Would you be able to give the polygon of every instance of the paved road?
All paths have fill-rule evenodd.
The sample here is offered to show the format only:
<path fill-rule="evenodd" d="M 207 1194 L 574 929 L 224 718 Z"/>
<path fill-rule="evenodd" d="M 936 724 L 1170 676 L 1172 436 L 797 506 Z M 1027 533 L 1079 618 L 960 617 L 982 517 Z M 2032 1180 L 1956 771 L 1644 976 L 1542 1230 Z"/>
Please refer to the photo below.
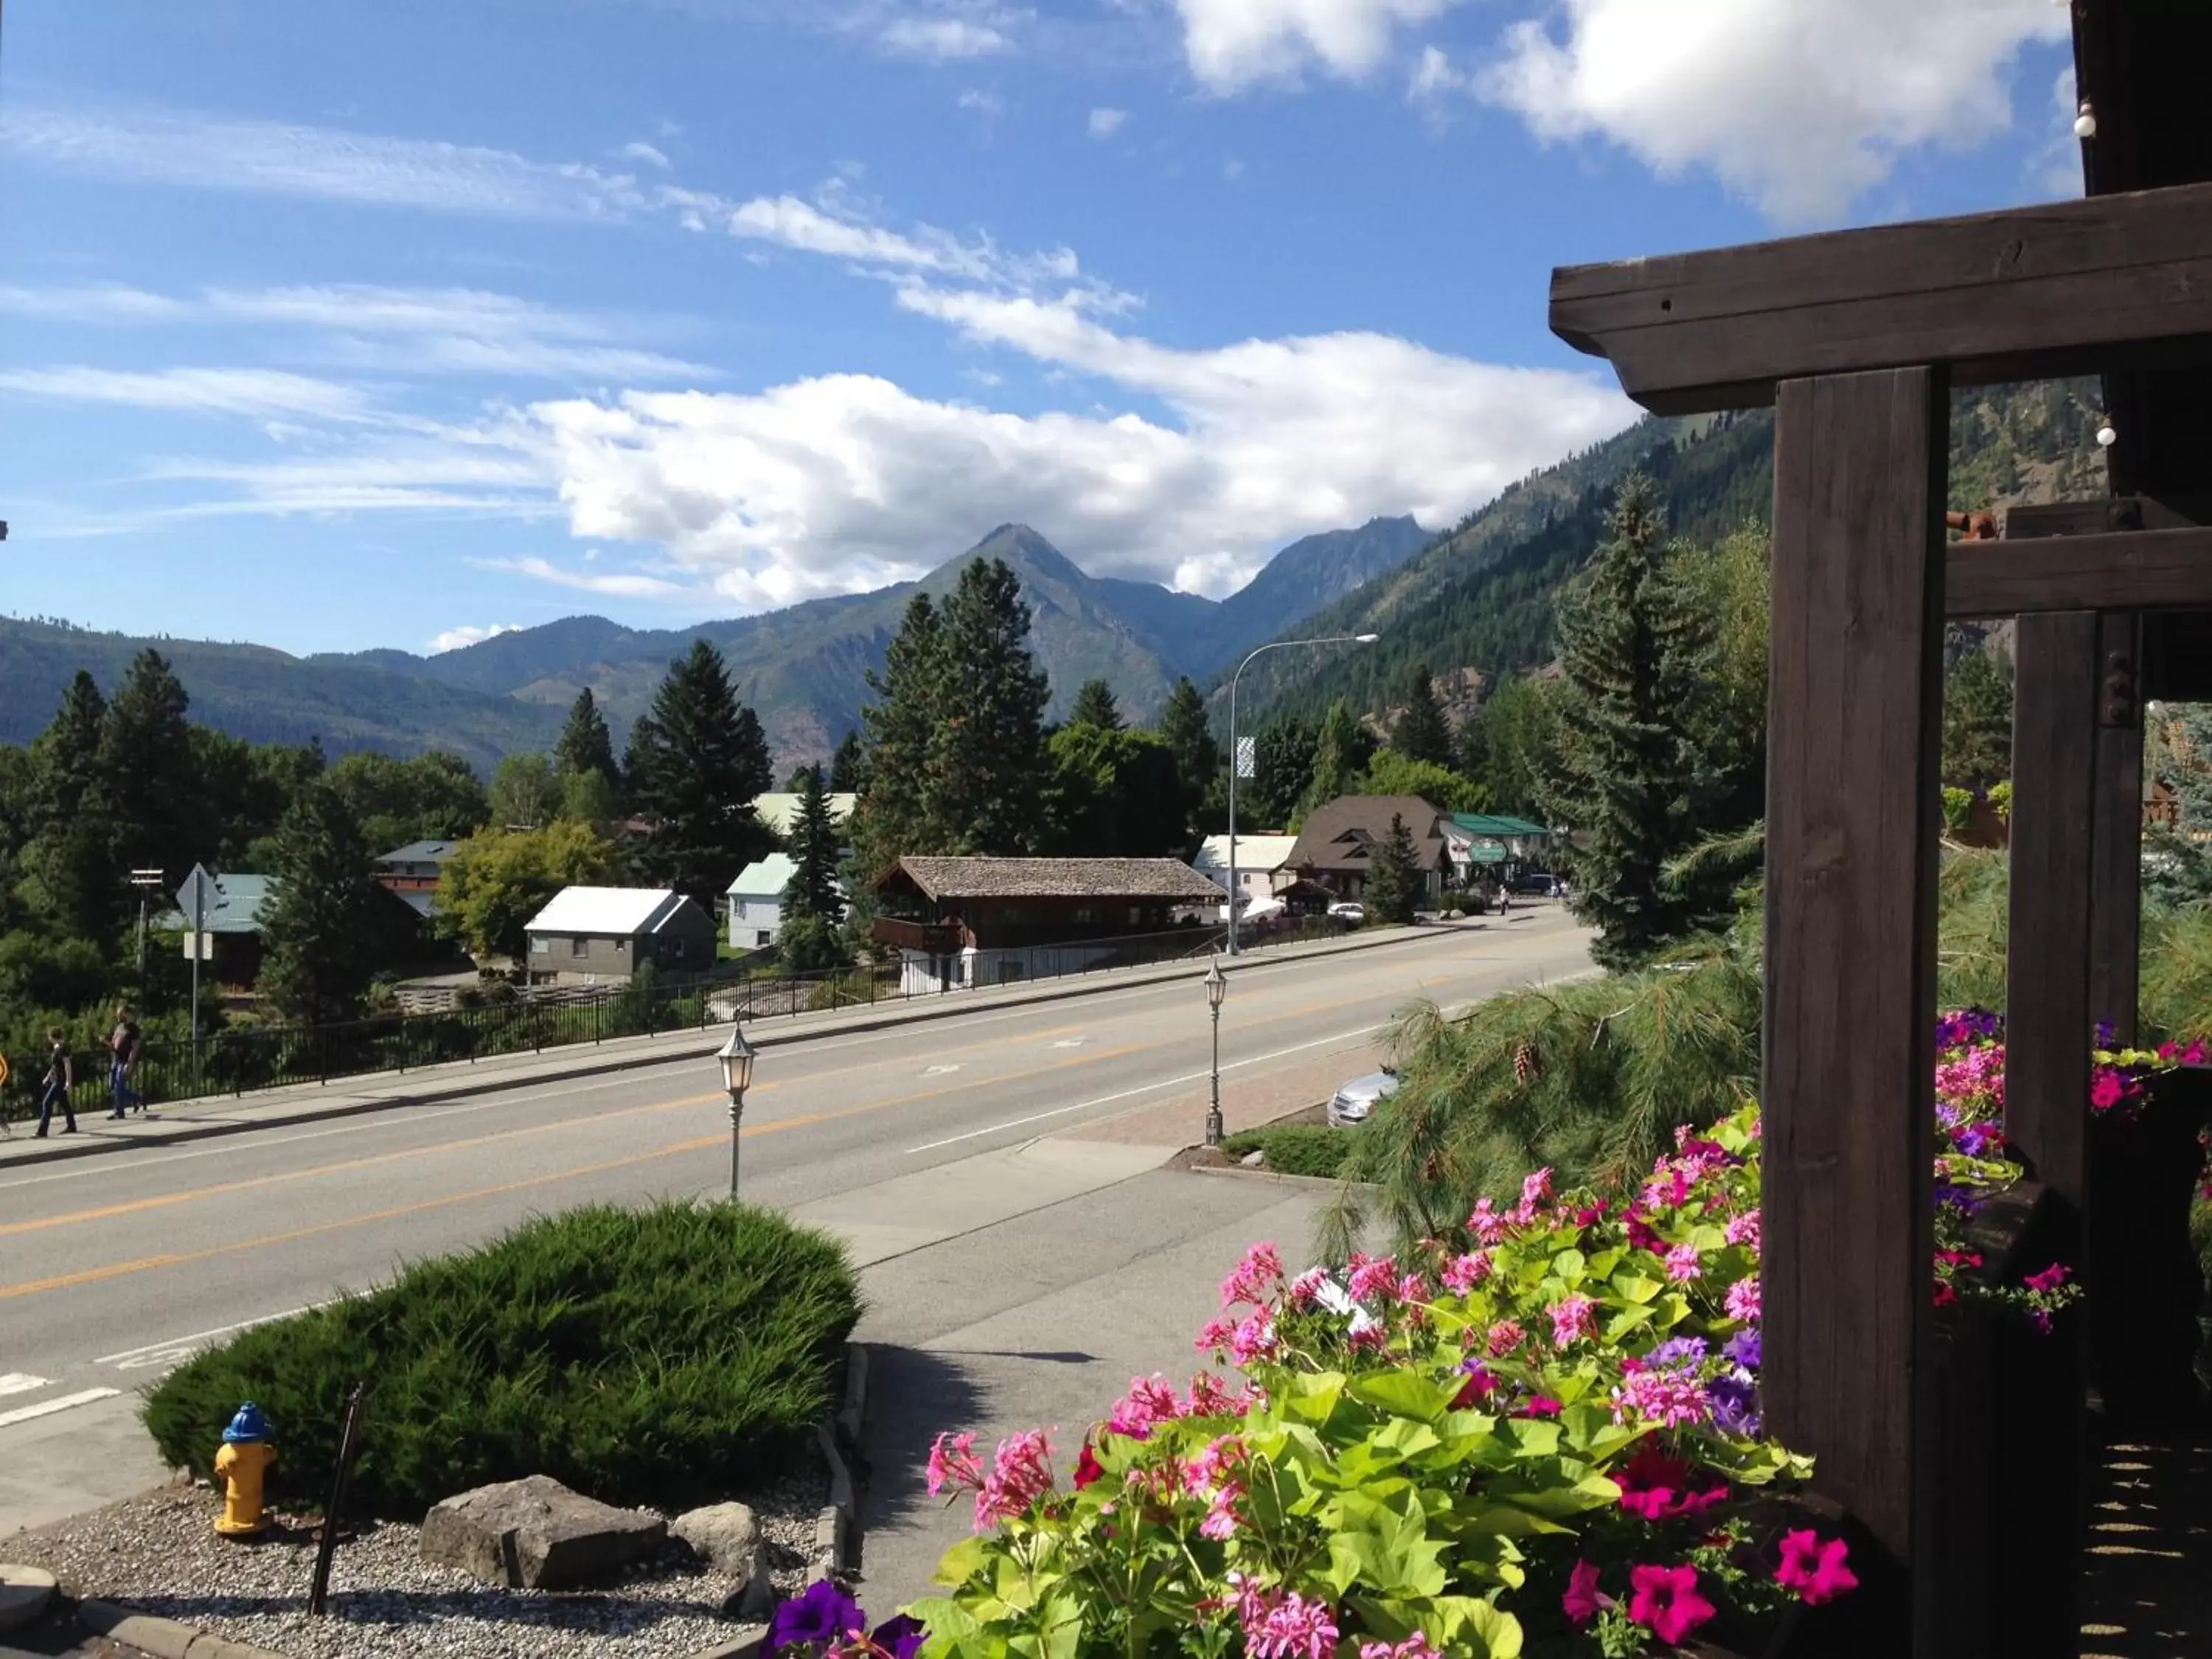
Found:
<path fill-rule="evenodd" d="M 402 1259 L 478 1242 L 532 1213 L 584 1201 L 696 1194 L 726 1186 L 730 1152 L 725 1107 L 709 1066 L 696 1060 L 303 1127 L 49 1164 L 0 1178 L 0 1535 L 142 1488 L 161 1473 L 136 1421 L 133 1394 L 212 1335 L 374 1282 Z M 745 1195 L 845 1231 L 862 1263 L 881 1262 L 1123 1179 L 1159 1162 L 1159 1146 L 1036 1139 L 1187 1091 L 1206 1071 L 1209 1031 L 1202 994 L 1177 981 L 793 1046 L 767 1056 L 749 1098 L 742 1147 Z M 1544 908 L 1504 923 L 1438 929 L 1389 947 L 1298 963 L 1251 963 L 1235 974 L 1219 1035 L 1225 1077 L 1249 1080 L 1363 1047 L 1374 1029 L 1411 998 L 1453 1004 L 1587 967 L 1583 935 L 1560 914 Z"/>

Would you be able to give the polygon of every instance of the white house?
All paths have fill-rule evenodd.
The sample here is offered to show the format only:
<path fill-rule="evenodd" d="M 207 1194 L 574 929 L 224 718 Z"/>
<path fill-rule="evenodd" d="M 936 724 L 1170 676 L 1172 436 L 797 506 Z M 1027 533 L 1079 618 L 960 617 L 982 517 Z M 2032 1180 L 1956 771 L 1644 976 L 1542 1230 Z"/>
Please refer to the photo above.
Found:
<path fill-rule="evenodd" d="M 794 859 L 785 853 L 774 853 L 748 866 L 734 878 L 725 892 L 729 944 L 741 949 L 768 948 L 776 945 L 781 926 L 783 893 L 796 868 Z"/>
<path fill-rule="evenodd" d="M 648 961 L 664 974 L 700 974 L 712 968 L 715 955 L 715 932 L 711 915 L 689 897 L 672 890 L 575 885 L 564 888 L 526 924 L 530 978 L 586 985 L 629 980 Z"/>
<path fill-rule="evenodd" d="M 1296 879 L 1288 860 L 1297 837 L 1280 835 L 1240 835 L 1236 839 L 1236 866 L 1242 905 L 1248 906 L 1273 897 Z M 1225 891 L 1229 884 L 1230 837 L 1226 834 L 1206 836 L 1191 866 Z"/>

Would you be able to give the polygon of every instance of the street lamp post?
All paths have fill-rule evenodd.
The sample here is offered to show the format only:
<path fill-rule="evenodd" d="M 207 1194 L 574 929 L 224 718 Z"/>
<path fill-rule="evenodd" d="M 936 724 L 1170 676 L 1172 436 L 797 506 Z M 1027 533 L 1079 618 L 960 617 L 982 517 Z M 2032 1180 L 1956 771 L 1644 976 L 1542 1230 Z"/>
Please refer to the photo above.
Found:
<path fill-rule="evenodd" d="M 1219 1018 L 1228 985 L 1218 955 L 1204 981 L 1212 1023 L 1212 1058 L 1210 1073 L 1210 1103 L 1206 1131 L 1206 1146 L 1218 1148 L 1225 1136 L 1220 1098 L 1219 1073 Z"/>
<path fill-rule="evenodd" d="M 731 1159 L 730 1198 L 735 1201 L 738 1194 L 740 1133 L 744 1095 L 750 1081 L 757 1051 L 744 1037 L 741 1027 L 733 1022 L 732 1033 L 717 1054 L 729 1100 L 729 1117 L 731 1130 Z"/>
<path fill-rule="evenodd" d="M 1353 635 L 1326 636 L 1302 640 L 1274 641 L 1260 646 L 1245 657 L 1232 677 L 1230 692 L 1229 727 L 1231 761 L 1228 795 L 1228 831 L 1229 850 L 1227 953 L 1238 955 L 1238 876 L 1237 860 L 1236 796 L 1238 764 L 1237 720 L 1237 684 L 1244 669 L 1259 655 L 1270 650 L 1291 647 L 1315 647 L 1341 643 L 1372 644 L 1380 637 L 1376 633 L 1368 633 Z"/>

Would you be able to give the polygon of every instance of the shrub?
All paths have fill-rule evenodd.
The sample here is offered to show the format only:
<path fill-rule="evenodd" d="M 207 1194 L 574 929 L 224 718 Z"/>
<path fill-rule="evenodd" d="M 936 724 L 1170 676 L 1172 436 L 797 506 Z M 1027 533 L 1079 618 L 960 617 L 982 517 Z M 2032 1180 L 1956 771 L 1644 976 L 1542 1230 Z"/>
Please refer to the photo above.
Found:
<path fill-rule="evenodd" d="M 143 1415 L 166 1459 L 208 1474 L 224 1425 L 246 1398 L 263 1407 L 276 1429 L 282 1492 L 319 1503 L 336 1453 L 345 1397 L 356 1378 L 370 1385 L 355 1500 L 376 1515 L 415 1519 L 439 1498 L 481 1484 L 544 1473 L 606 1502 L 668 1507 L 719 1498 L 783 1468 L 831 1404 L 838 1354 L 860 1310 L 857 1280 L 836 1241 L 742 1205 L 665 1202 L 644 1210 L 593 1206 L 533 1220 L 478 1249 L 410 1265 L 389 1284 L 246 1332 L 186 1362 L 151 1392 Z"/>
<path fill-rule="evenodd" d="M 1265 1167 L 1279 1174 L 1335 1178 L 1353 1146 L 1353 1132 L 1317 1125 L 1282 1125 L 1249 1131 L 1227 1138 L 1222 1149 L 1234 1158 L 1241 1158 L 1256 1150 L 1265 1153 Z"/>

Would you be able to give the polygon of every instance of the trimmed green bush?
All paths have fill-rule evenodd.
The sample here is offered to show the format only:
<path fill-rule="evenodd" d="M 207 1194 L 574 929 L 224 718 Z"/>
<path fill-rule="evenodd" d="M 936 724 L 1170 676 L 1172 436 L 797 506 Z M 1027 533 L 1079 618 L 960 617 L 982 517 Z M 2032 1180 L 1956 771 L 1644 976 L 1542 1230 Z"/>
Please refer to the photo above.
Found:
<path fill-rule="evenodd" d="M 647 1209 L 587 1206 L 533 1220 L 477 1249 L 408 1266 L 393 1282 L 306 1313 L 252 1328 L 184 1364 L 151 1392 L 143 1413 L 166 1459 L 209 1475 L 222 1430 L 244 1400 L 255 1400 L 270 1419 L 281 1458 L 274 1475 L 280 1498 L 319 1505 L 335 1460 L 346 1396 L 356 1378 L 368 1383 L 364 1431 L 349 1504 L 386 1517 L 416 1519 L 438 1499 L 483 1484 L 544 1473 L 605 1502 L 672 1508 L 720 1498 L 786 1468 L 833 1402 L 841 1349 L 861 1312 L 858 1283 L 840 1243 L 766 1212 L 738 1205 L 665 1202 Z"/>
<path fill-rule="evenodd" d="M 1334 1179 L 1352 1149 L 1352 1132 L 1319 1125 L 1283 1125 L 1248 1131 L 1225 1139 L 1223 1150 L 1239 1160 L 1256 1149 L 1265 1153 L 1265 1168 L 1282 1174 Z"/>

